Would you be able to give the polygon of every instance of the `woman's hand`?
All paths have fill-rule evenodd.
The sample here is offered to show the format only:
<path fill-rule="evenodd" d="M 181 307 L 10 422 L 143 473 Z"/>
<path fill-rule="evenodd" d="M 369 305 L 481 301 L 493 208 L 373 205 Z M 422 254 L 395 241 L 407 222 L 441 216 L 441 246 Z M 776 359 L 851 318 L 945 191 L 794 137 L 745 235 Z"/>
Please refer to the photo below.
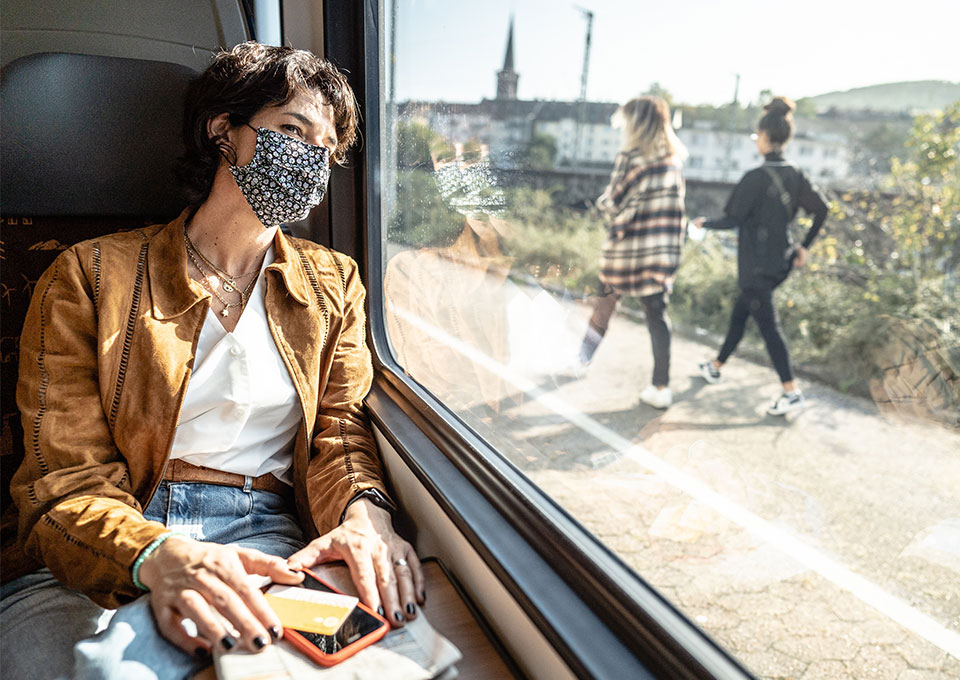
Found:
<path fill-rule="evenodd" d="M 198 541 L 182 536 L 173 535 L 143 561 L 139 573 L 140 581 L 150 589 L 150 603 L 159 629 L 165 638 L 189 654 L 206 655 L 216 643 L 228 650 L 238 643 L 228 625 L 238 632 L 243 646 L 252 651 L 258 651 L 282 634 L 281 623 L 260 591 L 247 579 L 248 573 L 267 576 L 277 583 L 293 585 L 302 581 L 304 575 L 290 571 L 285 560 L 255 550 Z M 191 637 L 181 623 L 187 617 L 197 625 L 198 637 Z"/>
<path fill-rule="evenodd" d="M 804 246 L 798 246 L 794 252 L 793 265 L 797 268 L 801 268 L 805 265 L 807 257 L 808 251 Z"/>
<path fill-rule="evenodd" d="M 705 232 L 702 226 L 706 218 L 703 217 L 699 217 L 688 222 L 687 233 L 688 238 L 698 242 L 704 240 Z"/>
<path fill-rule="evenodd" d="M 338 560 L 346 561 L 360 598 L 364 603 L 387 617 L 395 627 L 416 617 L 416 604 L 423 605 L 425 600 L 424 582 L 420 563 L 412 546 L 394 532 L 390 513 L 362 498 L 349 506 L 343 523 L 290 557 L 287 563 L 294 568 L 303 567 L 310 568 L 320 563 Z"/>

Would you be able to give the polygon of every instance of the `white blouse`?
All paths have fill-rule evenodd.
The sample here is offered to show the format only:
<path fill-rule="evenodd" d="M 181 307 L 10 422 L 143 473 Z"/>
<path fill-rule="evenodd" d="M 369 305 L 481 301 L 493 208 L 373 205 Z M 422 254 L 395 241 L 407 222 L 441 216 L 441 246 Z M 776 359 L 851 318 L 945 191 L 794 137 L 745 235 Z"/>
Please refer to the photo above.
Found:
<path fill-rule="evenodd" d="M 272 245 L 265 256 L 260 275 L 234 332 L 225 330 L 212 310 L 208 310 L 197 346 L 192 376 L 187 387 L 170 458 L 225 471 L 255 477 L 271 472 L 284 482 L 292 483 L 291 465 L 294 441 L 302 416 L 298 397 L 294 385 L 273 338 L 267 321 L 263 269 L 274 261 L 275 253 Z"/>

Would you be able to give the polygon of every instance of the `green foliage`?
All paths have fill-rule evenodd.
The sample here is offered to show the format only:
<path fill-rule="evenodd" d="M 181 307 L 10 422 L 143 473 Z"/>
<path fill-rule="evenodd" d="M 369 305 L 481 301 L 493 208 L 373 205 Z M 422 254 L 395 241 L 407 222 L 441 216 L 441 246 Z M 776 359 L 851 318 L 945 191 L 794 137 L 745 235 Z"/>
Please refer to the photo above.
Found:
<path fill-rule="evenodd" d="M 960 262 L 960 148 L 960 101 L 941 112 L 917 116 L 906 144 L 907 158 L 893 158 L 891 165 L 891 190 L 895 195 L 890 212 L 869 211 L 868 217 L 877 222 L 893 241 L 896 249 L 891 253 L 891 260 L 883 267 L 884 271 L 908 275 L 914 288 L 925 280 L 949 274 L 956 275 Z"/>
<path fill-rule="evenodd" d="M 451 158 L 456 154 L 453 146 L 442 136 L 432 130 L 427 124 L 416 121 L 401 121 L 397 124 L 398 164 L 401 168 L 432 167 L 433 159 L 442 160 Z"/>
<path fill-rule="evenodd" d="M 869 128 L 863 131 L 855 137 L 854 163 L 858 164 L 860 172 L 873 172 L 885 174 L 889 172 L 891 162 L 894 157 L 903 153 L 904 147 L 909 135 L 909 126 L 896 121 L 888 121 Z"/>
<path fill-rule="evenodd" d="M 885 192 L 848 192 L 835 196 L 827 226 L 811 250 L 808 267 L 790 277 L 775 294 L 783 328 L 796 362 L 819 373 L 824 380 L 841 388 L 866 393 L 870 379 L 879 377 L 878 359 L 896 338 L 889 335 L 891 317 L 899 319 L 897 328 L 921 327 L 934 330 L 942 347 L 960 347 L 960 306 L 956 300 L 960 257 L 960 101 L 940 113 L 918 116 L 901 151 L 904 159 L 892 158 L 890 183 Z M 712 235 L 702 244 L 687 244 L 671 307 L 675 320 L 720 334 L 724 333 L 731 302 L 736 294 L 734 257 Z M 747 334 L 746 342 L 760 349 L 759 337 Z"/>
<path fill-rule="evenodd" d="M 837 387 L 866 394 L 870 380 L 879 376 L 878 359 L 898 340 L 893 329 L 922 328 L 944 347 L 960 347 L 960 308 L 957 289 L 960 279 L 960 101 L 935 114 L 917 116 L 905 144 L 891 161 L 890 184 L 881 191 L 854 190 L 834 196 L 826 227 L 811 249 L 807 267 L 790 277 L 776 293 L 777 308 L 796 363 Z M 506 208 L 500 216 L 509 224 L 509 233 L 502 242 L 503 254 L 512 259 L 515 274 L 536 276 L 544 285 L 586 295 L 595 292 L 605 226 L 595 212 L 563 207 L 556 195 L 565 189 L 561 185 L 550 191 L 521 187 L 504 189 Z M 450 244 L 462 230 L 463 218 L 442 201 L 430 172 L 421 165 L 444 147 L 436 135 L 415 124 L 403 130 L 401 168 L 398 175 L 398 210 L 391 223 L 391 238 L 416 246 Z M 682 325 L 706 329 L 720 336 L 726 331 L 731 306 L 737 294 L 735 253 L 729 234 L 710 234 L 704 242 L 687 242 L 671 302 L 671 316 Z M 724 109 L 703 108 L 705 115 L 742 116 L 752 124 L 758 111 L 737 106 Z M 744 342 L 760 350 L 762 343 L 752 324 Z M 797 231 L 805 231 L 810 223 L 800 220 Z M 627 298 L 623 304 L 638 306 L 639 301 Z M 555 147 L 540 139 L 545 152 Z"/>
<path fill-rule="evenodd" d="M 647 95 L 660 97 L 665 100 L 668 105 L 672 109 L 674 105 L 674 102 L 672 94 L 658 82 L 653 82 L 643 94 Z"/>
<path fill-rule="evenodd" d="M 503 216 L 510 226 L 510 235 L 504 240 L 503 253 L 514 260 L 514 270 L 540 279 L 545 285 L 588 293 L 597 289 L 599 264 L 598 256 L 605 232 L 604 225 L 596 214 L 579 212 L 556 204 L 549 191 L 518 187 L 506 190 L 506 203 L 508 207 Z"/>
<path fill-rule="evenodd" d="M 556 141 L 552 135 L 537 133 L 527 145 L 518 158 L 521 167 L 531 170 L 551 170 L 554 166 L 557 154 L 557 146 Z"/>
<path fill-rule="evenodd" d="M 437 188 L 432 171 L 416 168 L 399 170 L 397 176 L 397 208 L 391 217 L 389 229 L 390 240 L 416 247 L 447 246 L 454 242 L 461 232 L 464 224 L 464 217 L 450 208 L 442 198 Z"/>
<path fill-rule="evenodd" d="M 810 98 L 805 97 L 796 100 L 796 110 L 795 115 L 800 118 L 813 118 L 816 114 L 816 106 Z M 763 103 L 765 104 L 770 100 L 769 99 Z"/>
<path fill-rule="evenodd" d="M 753 130 L 762 112 L 762 107 L 752 104 L 745 107 L 736 102 L 722 106 L 702 105 L 691 106 L 687 105 L 681 105 L 677 108 L 682 111 L 684 125 L 690 127 L 703 122 L 711 123 L 719 129 L 742 130 Z"/>
<path fill-rule="evenodd" d="M 671 299 L 671 316 L 688 324 L 707 329 L 717 334 L 725 332 L 730 313 L 731 302 L 738 295 L 735 255 L 722 247 L 718 239 L 711 238 L 699 243 L 689 241 L 683 251 L 682 263 Z"/>

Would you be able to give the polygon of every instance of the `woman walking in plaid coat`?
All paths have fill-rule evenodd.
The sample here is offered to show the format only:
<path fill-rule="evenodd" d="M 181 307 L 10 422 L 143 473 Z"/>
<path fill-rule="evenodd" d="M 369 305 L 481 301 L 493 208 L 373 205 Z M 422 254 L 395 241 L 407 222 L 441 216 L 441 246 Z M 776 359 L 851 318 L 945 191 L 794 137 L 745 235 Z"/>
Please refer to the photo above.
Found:
<path fill-rule="evenodd" d="M 685 148 L 673 131 L 668 104 L 660 97 L 644 96 L 629 101 L 618 109 L 612 122 L 623 125 L 623 146 L 616 159 L 609 185 L 596 203 L 610 231 L 602 249 L 600 279 L 603 286 L 581 347 L 580 359 L 583 364 L 589 363 L 606 330 L 621 295 L 640 296 L 650 334 L 654 358 L 653 381 L 639 394 L 642 401 L 656 408 L 667 408 L 673 401 L 669 387 L 670 323 L 665 310 L 679 264 L 685 225 L 684 198 L 685 189 L 681 163 L 687 154 Z"/>

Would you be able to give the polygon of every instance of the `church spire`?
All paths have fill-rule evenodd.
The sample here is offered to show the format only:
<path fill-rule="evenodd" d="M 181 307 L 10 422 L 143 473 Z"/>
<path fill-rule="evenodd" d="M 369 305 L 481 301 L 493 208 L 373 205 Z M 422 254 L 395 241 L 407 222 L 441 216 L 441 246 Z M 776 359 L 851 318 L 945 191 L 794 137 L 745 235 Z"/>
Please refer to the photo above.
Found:
<path fill-rule="evenodd" d="M 514 37 L 514 21 L 512 15 L 511 18 L 508 33 L 508 39 L 506 51 L 503 68 L 504 71 L 514 71 L 514 65 L 513 43 Z"/>
<path fill-rule="evenodd" d="M 517 100 L 517 84 L 519 76 L 514 70 L 514 19 L 511 15 L 508 33 L 508 38 L 503 68 L 497 75 L 498 79 L 496 100 Z"/>

